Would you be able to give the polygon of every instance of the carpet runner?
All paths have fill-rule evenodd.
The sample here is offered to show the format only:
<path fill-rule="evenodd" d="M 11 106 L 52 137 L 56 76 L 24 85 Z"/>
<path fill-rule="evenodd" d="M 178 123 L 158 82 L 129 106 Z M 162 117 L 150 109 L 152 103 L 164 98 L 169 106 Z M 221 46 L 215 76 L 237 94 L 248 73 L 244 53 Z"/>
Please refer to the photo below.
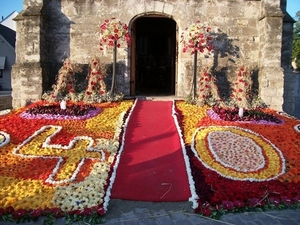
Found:
<path fill-rule="evenodd" d="M 164 202 L 187 201 L 191 196 L 191 192 L 189 186 L 189 181 L 180 141 L 180 138 L 172 116 L 172 110 L 173 102 L 169 101 L 154 101 L 138 100 L 128 123 L 125 138 L 124 148 L 121 155 L 117 169 L 116 178 L 112 187 L 111 198 L 118 199 L 142 201 Z"/>

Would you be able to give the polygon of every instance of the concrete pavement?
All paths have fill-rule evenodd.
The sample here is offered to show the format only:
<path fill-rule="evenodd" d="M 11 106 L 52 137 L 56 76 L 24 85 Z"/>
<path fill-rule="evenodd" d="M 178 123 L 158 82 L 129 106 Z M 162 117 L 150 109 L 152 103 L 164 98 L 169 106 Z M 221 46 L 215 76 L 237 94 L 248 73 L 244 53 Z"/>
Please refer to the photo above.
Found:
<path fill-rule="evenodd" d="M 111 199 L 107 213 L 102 220 L 102 224 L 109 225 L 271 225 L 300 225 L 300 209 L 294 210 L 279 210 L 263 212 L 250 212 L 224 215 L 220 220 L 215 220 L 197 215 L 193 211 L 189 202 L 164 203 L 141 202 L 118 200 Z M 42 225 L 45 218 L 41 217 L 37 222 L 23 223 L 23 225 Z M 66 224 L 65 219 L 58 219 L 55 224 L 60 225 Z M 81 222 L 73 223 L 75 225 L 87 225 L 90 223 Z M 15 225 L 15 223 L 0 222 L 1 225 Z"/>

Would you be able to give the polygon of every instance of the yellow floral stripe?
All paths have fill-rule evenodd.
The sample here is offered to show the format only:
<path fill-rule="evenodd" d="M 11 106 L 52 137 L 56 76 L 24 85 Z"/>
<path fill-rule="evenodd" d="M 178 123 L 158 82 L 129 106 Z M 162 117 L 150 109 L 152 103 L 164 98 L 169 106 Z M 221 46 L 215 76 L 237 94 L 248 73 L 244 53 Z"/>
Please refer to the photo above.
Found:
<path fill-rule="evenodd" d="M 198 107 L 194 105 L 188 104 L 184 102 L 177 102 L 176 105 L 181 112 L 182 112 L 184 117 L 183 119 L 183 123 L 184 129 L 183 128 L 184 133 L 185 143 L 189 145 L 191 144 L 193 135 L 196 129 L 197 129 L 197 125 L 199 121 L 206 117 L 206 111 L 208 108 L 207 106 L 199 107 Z"/>
<path fill-rule="evenodd" d="M 0 206 L 3 208 L 11 206 L 15 209 L 27 209 L 47 208 L 52 208 L 55 206 L 51 202 L 52 196 L 54 195 L 55 191 L 54 187 L 44 185 L 42 181 L 30 180 L 22 180 L 10 177 L 6 177 L 2 176 L 4 177 L 0 177 L 1 188 L 0 195 Z"/>
<path fill-rule="evenodd" d="M 110 132 L 114 133 L 115 131 L 115 125 L 119 118 L 119 115 L 123 112 L 127 112 L 130 107 L 132 106 L 133 102 L 131 101 L 123 101 L 118 106 L 110 108 L 104 108 L 102 112 L 96 116 L 87 120 L 86 125 L 86 129 L 93 132 L 102 131 Z"/>

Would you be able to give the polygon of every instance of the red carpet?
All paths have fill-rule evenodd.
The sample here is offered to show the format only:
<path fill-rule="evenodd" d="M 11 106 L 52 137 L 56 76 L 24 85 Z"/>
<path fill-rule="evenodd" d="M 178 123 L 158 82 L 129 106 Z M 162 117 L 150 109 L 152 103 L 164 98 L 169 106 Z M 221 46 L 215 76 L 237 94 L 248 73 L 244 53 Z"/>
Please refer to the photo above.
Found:
<path fill-rule="evenodd" d="M 179 135 L 172 116 L 172 109 L 173 103 L 170 101 L 148 101 L 138 100 L 129 121 L 126 132 L 124 148 L 120 158 L 115 180 L 112 189 L 111 198 L 129 200 L 161 202 L 176 201 L 187 201 L 191 196 L 191 192 L 189 186 L 189 181 L 181 147 Z"/>

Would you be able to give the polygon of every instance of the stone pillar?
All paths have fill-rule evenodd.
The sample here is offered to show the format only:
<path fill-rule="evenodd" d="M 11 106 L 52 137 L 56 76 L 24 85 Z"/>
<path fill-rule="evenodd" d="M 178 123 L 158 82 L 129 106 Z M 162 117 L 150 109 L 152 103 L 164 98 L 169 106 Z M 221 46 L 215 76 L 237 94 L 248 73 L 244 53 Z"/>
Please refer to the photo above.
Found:
<path fill-rule="evenodd" d="M 42 84 L 43 80 L 42 78 L 41 55 L 41 31 L 42 17 L 41 15 L 42 3 L 35 3 L 37 5 L 29 6 L 24 10 L 14 19 L 17 25 L 16 42 L 16 62 L 13 66 L 12 71 L 12 97 L 13 99 L 12 104 L 13 108 L 18 108 L 26 105 L 34 101 L 41 99 L 43 89 Z"/>
<path fill-rule="evenodd" d="M 283 14 L 280 8 L 280 0 L 262 0 L 261 17 L 259 22 L 260 48 L 260 60 L 259 83 L 259 94 L 263 101 L 271 108 L 281 111 L 283 106 L 283 97 L 284 79 L 283 69 L 281 66 L 281 58 L 282 38 L 283 18 Z"/>

